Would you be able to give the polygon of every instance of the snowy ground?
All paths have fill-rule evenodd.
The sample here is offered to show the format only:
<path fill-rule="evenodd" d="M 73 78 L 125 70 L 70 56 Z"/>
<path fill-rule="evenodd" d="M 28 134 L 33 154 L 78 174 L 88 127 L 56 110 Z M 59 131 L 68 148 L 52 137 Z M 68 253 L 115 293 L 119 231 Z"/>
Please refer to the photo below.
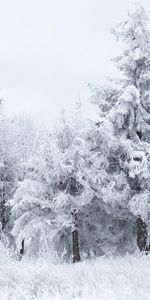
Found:
<path fill-rule="evenodd" d="M 95 299 L 104 300 L 150 300 L 150 256 L 128 256 L 123 258 L 107 258 L 103 257 L 96 260 L 95 261 L 79 263 L 74 265 L 70 264 L 57 265 L 53 266 L 46 263 L 33 263 L 25 261 L 13 263 L 0 262 L 0 300 L 29 300 L 33 299 L 44 300 L 67 300 L 72 299 L 97 300 Z"/>

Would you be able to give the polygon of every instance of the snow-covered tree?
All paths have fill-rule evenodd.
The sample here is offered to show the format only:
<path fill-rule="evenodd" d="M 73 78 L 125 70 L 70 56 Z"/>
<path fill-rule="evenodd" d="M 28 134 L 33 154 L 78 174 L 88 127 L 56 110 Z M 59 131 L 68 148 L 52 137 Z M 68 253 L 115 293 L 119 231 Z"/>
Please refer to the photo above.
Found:
<path fill-rule="evenodd" d="M 150 209 L 149 211 L 150 174 L 149 170 L 150 166 L 149 162 L 150 152 L 150 63 L 150 35 L 148 19 L 143 7 L 137 5 L 135 11 L 128 14 L 128 20 L 116 26 L 113 32 L 117 38 L 123 42 L 123 54 L 114 59 L 118 68 L 123 74 L 117 84 L 113 84 L 101 88 L 95 92 L 96 97 L 91 100 L 98 105 L 100 112 L 100 118 L 105 117 L 113 125 L 113 134 L 115 141 L 110 148 L 109 155 L 109 166 L 107 169 L 107 179 L 112 173 L 111 182 L 109 189 L 106 184 L 106 199 L 110 197 L 109 202 L 112 206 L 116 205 L 121 208 L 120 212 L 122 212 L 122 207 L 125 207 L 127 214 L 123 215 L 127 217 L 129 210 L 148 224 Z M 118 192 L 121 196 L 118 198 Z M 120 205 L 117 199 L 120 199 Z M 101 126 L 100 120 L 98 125 Z M 143 248 L 147 245 L 143 244 Z M 114 202 L 112 201 L 114 197 Z"/>
<path fill-rule="evenodd" d="M 114 32 L 118 38 L 122 39 L 125 44 L 125 48 L 122 56 L 118 57 L 116 60 L 118 68 L 124 73 L 127 79 L 123 93 L 115 107 L 112 116 L 116 129 L 119 128 L 123 138 L 128 146 L 128 150 L 125 155 L 129 157 L 123 164 L 124 169 L 128 175 L 128 180 L 130 185 L 132 196 L 130 203 L 130 208 L 133 213 L 143 219 L 148 225 L 149 221 L 149 211 L 150 179 L 149 171 L 150 169 L 149 159 L 150 151 L 150 35 L 148 18 L 143 7 L 137 6 L 135 12 L 129 15 L 129 20 L 118 26 Z"/>
<path fill-rule="evenodd" d="M 15 245 L 13 235 L 12 237 L 11 232 L 14 220 L 11 216 L 9 201 L 13 196 L 17 188 L 17 181 L 23 179 L 24 175 L 24 163 L 35 151 L 36 146 L 38 143 L 38 138 L 37 131 L 34 125 L 32 120 L 28 117 L 14 117 L 13 120 L 6 117 L 3 113 L 1 108 L 0 121 L 0 232 L 1 240 L 8 240 L 7 246 L 12 244 Z"/>
<path fill-rule="evenodd" d="M 42 252 L 42 245 L 45 243 L 55 248 L 56 235 L 58 235 L 70 228 L 72 232 L 73 256 L 73 262 L 80 261 L 79 245 L 78 230 L 77 226 L 78 220 L 78 212 L 83 206 L 91 201 L 93 196 L 93 192 L 90 186 L 88 173 L 89 171 L 89 152 L 88 145 L 84 136 L 84 127 L 81 126 L 81 120 L 74 117 L 68 118 L 62 114 L 58 125 L 49 141 L 41 146 L 38 153 L 26 162 L 26 176 L 24 180 L 19 183 L 19 186 L 11 202 L 12 208 L 12 216 L 16 219 L 13 230 L 13 233 L 17 238 L 19 245 L 24 238 L 26 247 L 32 254 Z"/>
<path fill-rule="evenodd" d="M 8 201 L 12 196 L 15 190 L 16 180 L 16 161 L 11 151 L 12 144 L 9 141 L 10 134 L 9 136 L 9 128 L 10 124 L 8 119 L 3 114 L 1 108 L 0 123 L 0 221 L 2 229 L 3 231 L 8 225 L 9 227 L 10 213 L 10 209 L 8 205 L 7 204 Z"/>

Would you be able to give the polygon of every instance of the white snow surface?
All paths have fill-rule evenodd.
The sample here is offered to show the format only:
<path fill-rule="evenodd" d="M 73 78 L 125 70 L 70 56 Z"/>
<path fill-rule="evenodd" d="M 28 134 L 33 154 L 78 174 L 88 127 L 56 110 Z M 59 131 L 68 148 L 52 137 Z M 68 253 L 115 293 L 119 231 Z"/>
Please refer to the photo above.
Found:
<path fill-rule="evenodd" d="M 52 265 L 47 262 L 32 262 L 25 259 L 17 262 L 4 261 L 0 263 L 0 299 L 3 300 L 66 300 L 74 299 L 79 300 L 131 300 L 150 300 L 150 256 L 135 254 L 137 255 L 116 258 L 110 257 L 102 257 L 98 259 L 74 264 L 62 264 Z"/>

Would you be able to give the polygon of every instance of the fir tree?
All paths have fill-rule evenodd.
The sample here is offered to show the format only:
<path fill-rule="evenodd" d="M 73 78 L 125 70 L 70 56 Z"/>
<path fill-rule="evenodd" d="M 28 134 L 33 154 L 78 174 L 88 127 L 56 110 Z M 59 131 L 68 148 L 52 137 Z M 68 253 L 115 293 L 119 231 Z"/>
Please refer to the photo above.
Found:
<path fill-rule="evenodd" d="M 42 251 L 44 243 L 48 247 L 48 251 L 56 249 L 56 240 L 63 235 L 66 230 L 72 231 L 72 240 L 73 262 L 80 261 L 79 244 L 78 219 L 78 213 L 81 208 L 92 200 L 93 193 L 88 180 L 88 173 L 89 169 L 88 164 L 88 155 L 89 151 L 84 134 L 84 129 L 81 125 L 81 121 L 78 123 L 76 118 L 68 118 L 62 114 L 59 124 L 53 134 L 48 141 L 41 145 L 38 152 L 26 162 L 26 175 L 23 181 L 20 182 L 12 200 L 10 201 L 12 206 L 12 215 L 15 220 L 13 232 L 17 239 L 19 248 L 24 239 L 24 246 L 25 250 L 32 255 L 38 254 Z M 57 247 L 61 248 L 61 244 Z"/>
<path fill-rule="evenodd" d="M 109 156 L 109 166 L 107 170 L 108 176 L 112 173 L 113 186 L 110 187 L 110 202 L 113 207 L 115 202 L 121 209 L 124 207 L 126 211 L 125 217 L 127 218 L 129 213 L 129 208 L 132 213 L 142 219 L 148 226 L 149 220 L 149 203 L 150 181 L 149 171 L 150 141 L 150 95 L 149 91 L 150 87 L 150 34 L 148 26 L 148 18 L 142 6 L 138 5 L 133 13 L 129 13 L 128 20 L 116 26 L 113 32 L 117 38 L 124 44 L 123 49 L 123 54 L 112 60 L 114 60 L 118 69 L 122 72 L 123 76 L 118 82 L 107 87 L 102 88 L 95 94 L 99 96 L 93 101 L 98 105 L 100 112 L 100 117 L 104 117 L 111 122 L 113 129 L 113 134 L 115 141 L 115 146 L 110 147 Z M 112 202 L 113 189 L 115 194 L 116 189 L 116 201 Z M 117 193 L 122 191 L 122 196 L 120 193 L 120 205 L 117 199 Z M 147 245 L 143 243 L 143 249 Z M 142 222 L 137 222 L 137 224 L 142 224 Z M 117 187 L 117 181 L 119 184 L 118 189 Z M 107 196 L 109 191 L 107 188 Z"/>

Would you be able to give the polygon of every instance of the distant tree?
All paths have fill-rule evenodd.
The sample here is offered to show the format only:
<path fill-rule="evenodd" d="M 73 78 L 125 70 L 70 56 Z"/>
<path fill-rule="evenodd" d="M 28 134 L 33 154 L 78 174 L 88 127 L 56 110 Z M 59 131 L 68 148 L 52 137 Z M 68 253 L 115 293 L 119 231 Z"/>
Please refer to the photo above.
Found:
<path fill-rule="evenodd" d="M 0 222 L 3 230 L 7 228 L 5 227 L 9 227 L 10 215 L 10 209 L 8 203 L 8 201 L 12 196 L 15 190 L 16 184 L 16 161 L 11 151 L 11 144 L 9 141 L 9 128 L 10 124 L 9 121 L 4 115 L 2 111 L 2 107 L 1 106 L 0 123 Z"/>
<path fill-rule="evenodd" d="M 2 231 L 0 235 L 1 241 L 5 241 L 8 247 L 12 247 L 15 248 L 15 243 L 14 238 L 11 233 L 14 221 L 13 217 L 11 215 L 11 209 L 9 203 L 9 201 L 13 196 L 18 186 L 18 180 L 22 180 L 24 177 L 25 168 L 24 167 L 24 163 L 30 155 L 34 153 L 38 143 L 38 137 L 37 130 L 32 121 L 29 117 L 19 117 L 15 116 L 13 120 L 6 117 L 3 113 L 2 107 L 1 106 L 0 121 L 0 222 Z"/>

